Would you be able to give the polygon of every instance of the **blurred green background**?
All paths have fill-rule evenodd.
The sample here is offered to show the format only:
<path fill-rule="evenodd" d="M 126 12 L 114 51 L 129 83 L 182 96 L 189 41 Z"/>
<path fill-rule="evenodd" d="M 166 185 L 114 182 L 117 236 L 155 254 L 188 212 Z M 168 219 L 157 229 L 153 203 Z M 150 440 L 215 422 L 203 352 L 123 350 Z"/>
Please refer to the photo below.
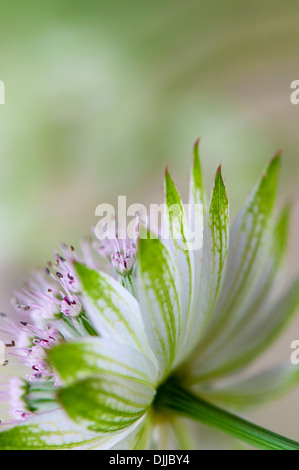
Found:
<path fill-rule="evenodd" d="M 218 164 L 222 162 L 233 214 L 238 210 L 270 157 L 281 146 L 284 154 L 280 191 L 280 204 L 286 199 L 293 199 L 294 204 L 287 279 L 299 269 L 297 234 L 299 226 L 299 191 L 298 187 L 299 157 L 299 107 L 290 103 L 290 83 L 298 78 L 299 6 L 298 1 L 258 0 L 245 1 L 137 0 L 84 1 L 56 0 L 49 2 L 13 1 L 0 4 L 0 78 L 6 85 L 6 104 L 0 106 L 0 174 L 1 258 L 0 310 L 11 311 L 10 299 L 15 288 L 19 288 L 31 268 L 43 264 L 61 241 L 76 244 L 97 222 L 93 211 L 101 202 L 116 203 L 118 195 L 127 194 L 129 202 L 162 202 L 163 171 L 166 164 L 186 197 L 193 141 L 200 136 L 204 171 L 208 189 Z M 296 417 L 299 395 L 295 393 L 254 415 L 256 421 L 299 440 L 299 421 Z M 289 358 L 289 341 L 299 338 L 299 321 L 265 360 L 274 362 L 278 357 Z"/>

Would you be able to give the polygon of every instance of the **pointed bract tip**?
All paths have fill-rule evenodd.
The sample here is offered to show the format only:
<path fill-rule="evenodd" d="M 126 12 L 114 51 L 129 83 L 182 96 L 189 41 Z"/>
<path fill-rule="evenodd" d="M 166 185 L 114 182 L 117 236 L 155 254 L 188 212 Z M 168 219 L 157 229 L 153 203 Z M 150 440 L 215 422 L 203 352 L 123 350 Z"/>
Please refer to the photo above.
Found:
<path fill-rule="evenodd" d="M 262 175 L 262 177 L 265 177 L 268 173 L 273 171 L 273 170 L 277 172 L 280 167 L 281 161 L 281 151 L 282 153 L 281 149 L 279 152 L 278 150 L 270 160 L 267 166 Z"/>
<path fill-rule="evenodd" d="M 168 170 L 168 166 L 166 166 L 164 175 L 166 183 L 170 181 L 173 182 L 172 178 Z"/>
<path fill-rule="evenodd" d="M 198 138 L 195 142 L 193 148 L 193 162 L 194 166 L 198 164 L 199 162 L 199 150 L 200 138 Z"/>
<path fill-rule="evenodd" d="M 279 148 L 274 154 L 271 160 L 274 160 L 276 158 L 281 158 L 283 150 L 282 148 Z"/>
<path fill-rule="evenodd" d="M 199 136 L 195 142 L 193 148 L 194 146 L 194 149 L 198 147 L 200 143 L 201 138 Z"/>
<path fill-rule="evenodd" d="M 278 167 L 281 161 L 282 153 L 282 149 L 278 149 L 272 157 L 269 162 L 268 167 L 268 168 L 274 164 L 276 163 Z"/>
<path fill-rule="evenodd" d="M 216 182 L 220 182 L 220 183 L 225 189 L 225 185 L 222 174 L 222 164 L 220 163 L 218 167 L 215 175 L 214 184 L 216 184 Z M 225 190 L 226 192 L 226 189 Z"/>

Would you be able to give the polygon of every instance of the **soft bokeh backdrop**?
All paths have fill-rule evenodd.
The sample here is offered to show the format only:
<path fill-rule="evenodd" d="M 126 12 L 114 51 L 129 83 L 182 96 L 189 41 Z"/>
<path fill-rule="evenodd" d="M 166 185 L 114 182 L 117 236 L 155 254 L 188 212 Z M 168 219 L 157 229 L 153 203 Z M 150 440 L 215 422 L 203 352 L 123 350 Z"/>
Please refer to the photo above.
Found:
<path fill-rule="evenodd" d="M 292 199 L 294 203 L 289 257 L 285 279 L 292 277 L 299 268 L 298 234 L 299 222 L 299 107 L 290 103 L 290 83 L 298 78 L 299 6 L 298 1 L 258 0 L 243 2 L 235 0 L 162 0 L 156 1 L 124 0 L 99 1 L 53 0 L 49 2 L 11 0 L 0 5 L 0 78 L 6 85 L 6 104 L 0 106 L 0 176 L 1 258 L 0 309 L 11 312 L 10 299 L 15 288 L 19 288 L 31 268 L 43 264 L 61 241 L 76 244 L 96 222 L 94 210 L 100 202 L 116 203 L 117 195 L 127 194 L 129 202 L 162 202 L 163 169 L 167 163 L 183 195 L 187 193 L 192 144 L 199 135 L 202 139 L 201 149 L 207 186 L 211 185 L 214 172 L 221 160 L 229 192 L 232 214 L 236 213 L 268 160 L 278 148 L 283 147 L 283 163 L 279 200 Z M 255 421 L 299 440 L 299 392 L 294 393 L 252 416 Z M 299 339 L 299 324 L 298 320 L 264 361 L 270 362 L 290 356 L 290 340 Z"/>

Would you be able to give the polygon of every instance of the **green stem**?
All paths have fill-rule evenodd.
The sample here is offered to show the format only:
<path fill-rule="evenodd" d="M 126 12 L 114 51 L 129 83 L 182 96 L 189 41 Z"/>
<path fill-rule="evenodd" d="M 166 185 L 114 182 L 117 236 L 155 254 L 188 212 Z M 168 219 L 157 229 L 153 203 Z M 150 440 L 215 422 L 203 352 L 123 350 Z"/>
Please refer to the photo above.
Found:
<path fill-rule="evenodd" d="M 224 432 L 232 436 L 257 448 L 271 450 L 299 450 L 299 443 L 265 429 L 205 401 L 182 388 L 174 381 L 170 381 L 161 386 L 157 395 L 156 406 L 160 409 L 177 411 L 177 413 Z"/>

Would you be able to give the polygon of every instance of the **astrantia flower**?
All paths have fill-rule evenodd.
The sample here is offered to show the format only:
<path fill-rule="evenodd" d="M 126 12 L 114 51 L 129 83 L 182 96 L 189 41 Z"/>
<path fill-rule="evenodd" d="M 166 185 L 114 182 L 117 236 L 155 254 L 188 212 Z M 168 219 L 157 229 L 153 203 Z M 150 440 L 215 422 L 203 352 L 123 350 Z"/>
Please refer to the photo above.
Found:
<path fill-rule="evenodd" d="M 175 410 L 209 424 L 207 416 L 215 408 L 209 404 L 200 416 L 197 408 L 183 403 L 185 391 L 217 405 L 226 404 L 230 409 L 237 406 L 250 405 L 281 393 L 299 378 L 296 368 L 281 366 L 254 376 L 244 374 L 246 368 L 274 341 L 294 312 L 299 300 L 299 283 L 298 279 L 281 295 L 280 282 L 274 283 L 285 252 L 289 210 L 284 208 L 276 223 L 272 218 L 280 156 L 273 158 L 229 231 L 228 199 L 219 166 L 209 202 L 206 206 L 198 150 L 196 142 L 190 190 L 190 214 L 186 215 L 178 192 L 168 172 L 165 176 L 166 206 L 176 206 L 179 210 L 167 212 L 170 234 L 181 234 L 168 240 L 157 237 L 141 236 L 138 243 L 126 240 L 107 241 L 102 245 L 85 243 L 82 258 L 71 248 L 62 247 L 62 252 L 20 293 L 16 294 L 16 307 L 23 317 L 19 327 L 7 318 L 1 317 L 1 330 L 7 341 L 8 362 L 25 364 L 28 373 L 22 378 L 6 378 L 1 385 L 0 394 L 12 416 L 1 425 L 0 444 L 1 448 L 42 449 L 64 448 L 87 449 L 139 449 L 155 447 L 193 446 L 204 447 L 207 437 L 206 427 L 189 423 L 175 415 Z M 204 225 L 202 249 L 190 249 L 190 231 Z M 214 441 L 214 447 L 221 446 L 220 441 Z"/>

